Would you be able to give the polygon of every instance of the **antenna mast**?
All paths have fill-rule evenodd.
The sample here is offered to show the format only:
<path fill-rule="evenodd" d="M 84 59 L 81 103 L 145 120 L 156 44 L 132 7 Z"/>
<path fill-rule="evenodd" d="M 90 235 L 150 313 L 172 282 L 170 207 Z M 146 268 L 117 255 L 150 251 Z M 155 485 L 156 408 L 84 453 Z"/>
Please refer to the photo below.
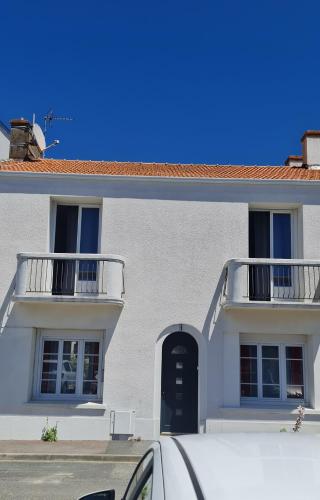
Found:
<path fill-rule="evenodd" d="M 55 121 L 71 121 L 74 119 L 71 117 L 54 115 L 53 110 L 54 109 L 50 109 L 44 117 L 44 134 L 46 137 L 47 132 L 50 127 L 52 127 L 52 122 Z"/>

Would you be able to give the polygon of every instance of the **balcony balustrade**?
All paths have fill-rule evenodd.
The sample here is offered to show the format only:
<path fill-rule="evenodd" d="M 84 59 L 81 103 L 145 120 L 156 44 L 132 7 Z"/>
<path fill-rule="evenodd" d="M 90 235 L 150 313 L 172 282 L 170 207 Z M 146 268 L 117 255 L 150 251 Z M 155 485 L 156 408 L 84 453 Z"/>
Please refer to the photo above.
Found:
<path fill-rule="evenodd" d="M 236 307 L 261 307 L 274 306 L 285 307 L 289 306 L 294 307 L 320 307 L 320 261 L 293 259 L 251 259 L 233 259 L 227 262 L 225 266 L 226 276 L 224 290 L 223 304 L 225 308 Z"/>
<path fill-rule="evenodd" d="M 19 253 L 17 257 L 17 270 L 14 297 L 15 301 L 85 302 L 107 302 L 122 305 L 124 302 L 123 298 L 124 290 L 124 258 L 114 255 L 92 254 L 57 254 L 53 253 L 43 254 Z"/>

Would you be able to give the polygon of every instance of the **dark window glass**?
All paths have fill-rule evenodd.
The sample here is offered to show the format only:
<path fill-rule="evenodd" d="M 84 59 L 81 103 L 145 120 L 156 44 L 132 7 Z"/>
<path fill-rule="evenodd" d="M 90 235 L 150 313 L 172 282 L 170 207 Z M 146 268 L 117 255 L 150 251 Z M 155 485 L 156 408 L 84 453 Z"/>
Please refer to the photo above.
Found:
<path fill-rule="evenodd" d="M 263 397 L 266 398 L 280 398 L 280 386 L 278 385 L 263 385 Z"/>
<path fill-rule="evenodd" d="M 262 380 L 263 384 L 279 384 L 279 362 L 278 360 L 268 359 L 263 359 L 262 362 Z"/>
<path fill-rule="evenodd" d="M 80 251 L 80 253 L 97 253 L 98 249 L 99 214 L 99 208 L 82 208 L 81 221 Z M 79 268 L 79 281 L 96 281 L 96 277 L 97 261 L 84 260 L 86 261 L 80 261 Z"/>
<path fill-rule="evenodd" d="M 255 384 L 241 384 L 241 397 L 257 397 L 258 395 L 257 385 Z"/>
<path fill-rule="evenodd" d="M 281 259 L 290 259 L 292 255 L 291 252 L 291 214 L 277 213 L 273 215 L 273 257 Z M 291 286 L 291 266 L 283 266 L 277 265 L 273 267 L 273 276 L 274 286 L 284 287 Z"/>
<path fill-rule="evenodd" d="M 265 358 L 278 358 L 279 356 L 279 350 L 278 346 L 262 346 L 262 357 Z"/>
<path fill-rule="evenodd" d="M 243 358 L 245 359 L 241 359 L 241 383 L 257 383 L 257 360 L 255 359 L 249 359 Z"/>
<path fill-rule="evenodd" d="M 289 359 L 301 359 L 303 358 L 302 347 L 300 346 L 286 346 L 286 358 Z"/>
<path fill-rule="evenodd" d="M 257 346 L 255 345 L 241 345 L 240 348 L 240 353 L 241 357 L 257 357 Z"/>

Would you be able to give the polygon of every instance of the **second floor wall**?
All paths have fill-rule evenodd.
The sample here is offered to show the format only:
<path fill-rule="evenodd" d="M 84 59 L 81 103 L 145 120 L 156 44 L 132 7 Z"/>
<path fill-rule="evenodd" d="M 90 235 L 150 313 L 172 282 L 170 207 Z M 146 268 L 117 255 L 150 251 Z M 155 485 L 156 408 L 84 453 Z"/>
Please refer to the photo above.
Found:
<path fill-rule="evenodd" d="M 16 269 L 16 254 L 22 252 L 55 252 L 57 221 L 57 206 L 74 206 L 76 213 L 77 227 L 73 235 L 71 228 L 69 232 L 75 253 L 81 251 L 81 230 L 85 231 L 84 212 L 86 208 L 98 209 L 97 251 L 104 254 L 119 254 L 126 259 L 126 297 L 130 304 L 135 307 L 147 301 L 165 309 L 168 303 L 176 302 L 178 307 L 198 310 L 199 314 L 204 314 L 218 285 L 225 262 L 231 258 L 249 257 L 249 210 L 279 211 L 283 210 L 292 214 L 294 225 L 293 257 L 318 260 L 320 256 L 320 208 L 318 204 L 320 189 L 308 185 L 298 188 L 244 184 L 163 182 L 118 180 L 101 182 L 61 180 L 20 180 L 17 176 L 3 184 L 0 199 L 0 226 L 2 237 L 0 268 L 1 278 L 0 289 L 2 300 L 10 291 Z M 95 234 L 86 239 L 94 246 Z M 94 253 L 94 247 L 87 248 Z"/>

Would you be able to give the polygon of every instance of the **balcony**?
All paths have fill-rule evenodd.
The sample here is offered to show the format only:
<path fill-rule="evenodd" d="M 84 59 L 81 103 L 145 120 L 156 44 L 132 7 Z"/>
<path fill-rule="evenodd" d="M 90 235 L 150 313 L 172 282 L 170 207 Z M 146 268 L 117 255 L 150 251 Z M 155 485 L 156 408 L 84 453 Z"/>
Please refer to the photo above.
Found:
<path fill-rule="evenodd" d="M 320 261 L 296 259 L 232 259 L 225 264 L 225 281 L 222 304 L 225 309 L 246 307 L 265 308 L 278 308 L 287 309 L 296 308 L 311 309 L 320 308 Z"/>
<path fill-rule="evenodd" d="M 66 302 L 109 303 L 123 305 L 124 283 L 124 259 L 116 255 L 90 254 L 57 254 L 53 253 L 43 254 L 19 253 L 17 257 L 17 268 L 15 289 L 13 299 L 17 302 Z"/>

